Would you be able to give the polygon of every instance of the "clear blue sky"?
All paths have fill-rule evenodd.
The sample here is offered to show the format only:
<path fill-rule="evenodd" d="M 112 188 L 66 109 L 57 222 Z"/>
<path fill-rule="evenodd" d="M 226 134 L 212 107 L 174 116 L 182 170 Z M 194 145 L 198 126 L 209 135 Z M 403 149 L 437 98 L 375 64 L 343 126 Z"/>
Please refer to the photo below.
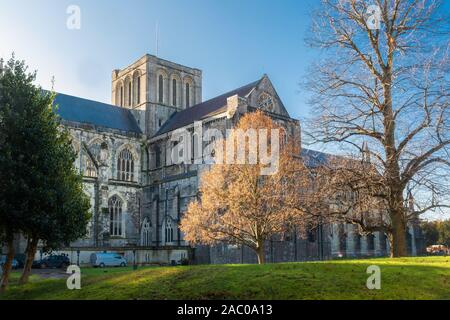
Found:
<path fill-rule="evenodd" d="M 32 69 L 38 69 L 38 81 L 45 89 L 51 86 L 51 77 L 55 77 L 55 87 L 57 91 L 110 103 L 110 83 L 112 69 L 123 67 L 147 53 L 155 54 L 155 28 L 159 24 L 159 57 L 203 70 L 203 100 L 207 99 L 255 80 L 267 73 L 272 80 L 281 98 L 293 117 L 300 118 L 307 115 L 306 94 L 299 85 L 314 54 L 304 43 L 304 38 L 310 22 L 310 11 L 318 2 L 314 0 L 285 0 L 281 2 L 270 0 L 162 0 L 158 1 L 140 0 L 121 1 L 115 0 L 76 0 L 64 1 L 60 0 L 20 1 L 0 0 L 0 56 L 8 57 L 13 50 L 18 58 L 25 59 Z M 72 4 L 81 7 L 81 30 L 66 29 L 67 7 Z"/>
<path fill-rule="evenodd" d="M 31 68 L 38 70 L 38 82 L 45 88 L 51 88 L 51 77 L 55 77 L 55 90 L 61 92 L 110 103 L 111 73 L 113 69 L 124 67 L 146 53 L 155 54 L 155 28 L 159 24 L 159 57 L 203 70 L 203 99 L 205 100 L 255 80 L 265 73 L 269 75 L 291 116 L 301 119 L 308 116 L 307 93 L 299 86 L 311 62 L 320 54 L 305 46 L 304 39 L 310 24 L 311 11 L 318 5 L 318 0 L 150 0 L 69 0 L 13 0 L 0 0 L 0 57 L 9 57 L 13 50 L 18 58 L 25 59 Z M 81 30 L 70 30 L 65 26 L 68 16 L 66 12 L 68 5 L 78 5 L 81 10 Z"/>

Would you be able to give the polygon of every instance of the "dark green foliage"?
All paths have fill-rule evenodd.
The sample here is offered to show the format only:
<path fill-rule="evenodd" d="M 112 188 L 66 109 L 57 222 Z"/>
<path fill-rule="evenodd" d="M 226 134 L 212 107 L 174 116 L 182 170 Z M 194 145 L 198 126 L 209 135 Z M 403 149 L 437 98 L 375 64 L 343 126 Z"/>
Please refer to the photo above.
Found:
<path fill-rule="evenodd" d="M 5 232 L 21 232 L 27 236 L 43 240 L 45 245 L 50 248 L 55 248 L 68 242 L 75 240 L 84 235 L 89 218 L 89 202 L 82 190 L 82 181 L 75 171 L 73 165 L 76 155 L 72 148 L 68 133 L 60 126 L 58 117 L 53 111 L 53 103 L 54 95 L 34 85 L 35 73 L 28 73 L 24 62 L 15 60 L 13 56 L 7 63 L 0 79 L 0 218 L 0 224 Z"/>
<path fill-rule="evenodd" d="M 450 220 L 442 220 L 440 221 L 423 221 L 421 225 L 425 240 L 426 246 L 435 245 L 443 245 L 450 246 Z"/>
<path fill-rule="evenodd" d="M 435 221 L 423 221 L 421 224 L 421 228 L 423 233 L 424 241 L 426 246 L 429 246 L 437 244 L 439 237 L 439 233 L 437 229 L 437 225 Z"/>
<path fill-rule="evenodd" d="M 438 228 L 439 232 L 439 240 L 438 238 L 439 243 L 447 246 L 450 247 L 450 219 L 442 221 L 441 222 L 440 220 Z"/>

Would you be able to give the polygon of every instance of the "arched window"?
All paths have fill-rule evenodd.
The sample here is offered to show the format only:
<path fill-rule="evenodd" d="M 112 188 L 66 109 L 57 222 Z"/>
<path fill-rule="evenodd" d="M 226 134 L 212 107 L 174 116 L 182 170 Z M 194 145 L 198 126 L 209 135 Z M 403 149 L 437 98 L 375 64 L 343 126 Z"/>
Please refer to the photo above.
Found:
<path fill-rule="evenodd" d="M 141 84 L 141 79 L 139 76 L 137 79 L 137 90 L 136 95 L 137 99 L 135 100 L 137 100 L 137 104 L 140 104 L 140 100 Z"/>
<path fill-rule="evenodd" d="M 114 196 L 109 200 L 108 207 L 109 207 L 110 221 L 110 236 L 123 236 L 122 219 L 122 203 L 121 201 L 118 197 Z"/>
<path fill-rule="evenodd" d="M 186 98 L 186 107 L 190 107 L 190 84 L 188 83 L 186 83 L 186 87 L 185 92 L 186 96 L 185 100 Z"/>
<path fill-rule="evenodd" d="M 370 251 L 374 251 L 375 249 L 375 236 L 373 234 L 369 234 L 368 236 L 367 234 L 367 249 Z"/>
<path fill-rule="evenodd" d="M 317 231 L 318 233 L 317 229 L 312 229 L 314 230 L 308 230 L 307 234 L 307 238 L 309 242 L 314 242 L 316 241 Z"/>
<path fill-rule="evenodd" d="M 120 106 L 123 106 L 124 100 L 124 93 L 123 86 L 121 86 L 120 89 Z"/>
<path fill-rule="evenodd" d="M 135 72 L 133 76 L 133 105 L 141 104 L 140 103 L 140 77 L 138 72 Z"/>
<path fill-rule="evenodd" d="M 94 164 L 90 158 L 88 157 L 90 156 L 86 156 L 85 169 L 85 176 L 90 177 L 97 177 L 97 170 Z"/>
<path fill-rule="evenodd" d="M 168 218 L 166 219 L 165 228 L 165 243 L 169 243 L 173 242 L 173 231 L 172 222 L 170 218 Z"/>
<path fill-rule="evenodd" d="M 173 106 L 177 106 L 177 81 L 178 80 L 174 79 L 172 81 L 172 104 Z"/>
<path fill-rule="evenodd" d="M 346 244 L 347 236 L 345 230 L 345 228 L 343 224 L 340 224 L 338 228 L 339 228 L 338 231 L 339 250 L 341 255 L 345 256 L 347 248 Z"/>
<path fill-rule="evenodd" d="M 127 181 L 133 181 L 134 179 L 134 161 L 132 153 L 127 149 L 123 149 L 119 154 L 117 162 L 117 178 L 118 180 Z"/>
<path fill-rule="evenodd" d="M 163 76 L 161 75 L 159 75 L 158 82 L 158 99 L 159 103 L 163 103 L 164 86 L 163 81 Z"/>
<path fill-rule="evenodd" d="M 131 106 L 132 104 L 132 84 L 130 81 L 128 84 L 128 106 Z"/>
<path fill-rule="evenodd" d="M 156 146 L 155 149 L 155 167 L 158 168 L 161 166 L 161 150 L 159 146 Z"/>
<path fill-rule="evenodd" d="M 149 221 L 145 218 L 142 226 L 141 237 L 141 245 L 144 246 L 151 246 L 151 225 Z"/>
<path fill-rule="evenodd" d="M 361 235 L 359 233 L 355 233 L 354 236 L 354 242 L 355 250 L 355 254 L 360 254 L 361 250 Z"/>

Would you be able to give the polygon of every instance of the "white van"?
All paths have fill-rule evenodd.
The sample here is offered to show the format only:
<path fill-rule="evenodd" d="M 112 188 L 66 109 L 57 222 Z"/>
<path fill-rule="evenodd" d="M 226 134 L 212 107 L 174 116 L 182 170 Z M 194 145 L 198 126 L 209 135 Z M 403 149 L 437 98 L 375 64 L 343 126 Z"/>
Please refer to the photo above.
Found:
<path fill-rule="evenodd" d="M 91 265 L 94 267 L 101 267 L 99 268 L 108 267 L 118 267 L 118 266 L 122 267 L 126 267 L 127 265 L 127 260 L 122 256 L 116 253 L 92 253 L 90 259 Z"/>

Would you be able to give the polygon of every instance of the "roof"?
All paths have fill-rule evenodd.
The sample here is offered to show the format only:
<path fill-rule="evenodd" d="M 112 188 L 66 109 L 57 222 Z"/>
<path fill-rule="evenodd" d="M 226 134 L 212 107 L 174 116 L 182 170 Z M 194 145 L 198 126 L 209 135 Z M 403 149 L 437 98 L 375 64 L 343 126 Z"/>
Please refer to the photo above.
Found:
<path fill-rule="evenodd" d="M 332 157 L 336 157 L 333 155 L 313 150 L 309 149 L 302 148 L 301 151 L 301 156 L 304 160 L 305 165 L 308 167 L 312 168 L 324 165 L 328 163 L 328 161 L 330 161 Z"/>
<path fill-rule="evenodd" d="M 59 93 L 57 93 L 53 104 L 59 106 L 55 111 L 62 119 L 67 121 L 87 124 L 124 131 L 136 133 L 142 133 L 135 119 L 130 110 L 99 102 Z"/>
<path fill-rule="evenodd" d="M 155 135 L 156 136 L 169 132 L 210 116 L 215 114 L 227 105 L 227 98 L 236 95 L 243 97 L 247 96 L 259 83 L 262 79 L 251 83 L 216 97 L 201 103 L 179 112 L 173 114 L 158 131 Z"/>

